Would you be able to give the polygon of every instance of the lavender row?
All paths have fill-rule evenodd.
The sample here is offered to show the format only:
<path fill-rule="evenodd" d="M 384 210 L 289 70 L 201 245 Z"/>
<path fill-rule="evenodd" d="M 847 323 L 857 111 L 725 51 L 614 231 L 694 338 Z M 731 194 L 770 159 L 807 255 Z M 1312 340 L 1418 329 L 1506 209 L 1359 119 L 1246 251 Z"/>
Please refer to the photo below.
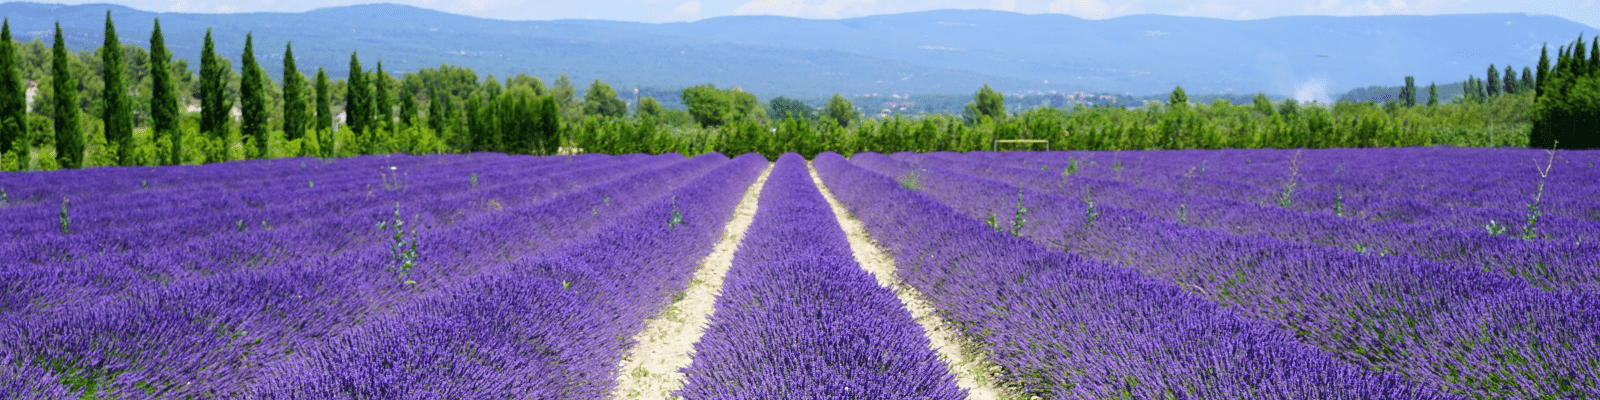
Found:
<path fill-rule="evenodd" d="M 852 165 L 835 154 L 827 153 L 816 158 L 815 166 L 829 188 L 863 223 L 875 240 L 892 250 L 902 280 L 917 288 L 932 304 L 1004 369 L 1004 376 L 1025 394 L 1048 398 L 1334 398 L 1413 399 L 1454 398 L 1388 373 L 1368 372 L 1294 340 L 1292 336 L 1234 313 L 1231 309 L 1193 295 L 1176 286 L 1132 271 L 1053 251 L 989 227 L 928 197 L 929 189 L 920 193 L 905 188 L 892 179 Z"/>
<path fill-rule="evenodd" d="M 84 377 L 75 386 L 82 388 L 94 385 L 116 388 L 122 396 L 141 391 L 132 388 L 151 387 L 156 398 L 192 395 L 225 396 L 237 394 L 258 378 L 260 366 L 311 347 L 333 335 L 410 298 L 479 272 L 477 267 L 525 257 L 596 229 L 605 221 L 622 214 L 625 209 L 660 195 L 680 182 L 718 164 L 722 156 L 710 155 L 527 206 L 480 212 L 481 216 L 456 223 L 443 230 L 423 227 L 416 267 L 407 277 L 419 283 L 402 286 L 390 246 L 384 243 L 373 243 L 333 254 L 315 255 L 298 260 L 225 270 L 213 275 L 201 274 L 161 285 L 139 288 L 115 301 L 91 303 L 82 307 L 50 308 L 33 313 L 3 328 L 16 340 L 0 349 L 54 366 L 58 374 Z M 602 215 L 590 214 L 603 197 L 612 199 L 614 208 Z M 499 221 L 502 234 L 473 234 Z M 547 216 L 539 220 L 525 221 L 527 216 Z"/>
<path fill-rule="evenodd" d="M 919 177 L 927 194 L 975 219 L 993 214 L 1018 216 L 998 229 L 1044 245 L 1106 262 L 1126 265 L 1171 282 L 1291 332 L 1300 340 L 1372 370 L 1394 371 L 1420 382 L 1477 398 L 1595 397 L 1600 394 L 1600 376 L 1592 366 L 1600 365 L 1600 298 L 1585 292 L 1561 294 L 1539 291 L 1511 278 L 1446 266 L 1408 256 L 1375 257 L 1320 246 L 1288 243 L 1268 237 L 1228 235 L 1162 221 L 1134 212 L 1070 197 L 1034 192 L 999 182 L 924 166 Z M 882 170 L 891 175 L 909 172 L 914 166 L 903 164 Z M 871 163 L 881 168 L 894 163 Z"/>
<path fill-rule="evenodd" d="M 962 399 L 966 396 L 910 315 L 891 291 L 881 286 L 856 263 L 843 231 L 809 174 L 804 158 L 791 152 L 779 157 L 761 193 L 761 204 L 727 274 L 705 334 L 695 346 L 693 363 L 684 369 L 686 385 L 674 395 L 686 399 L 845 398 L 898 399 Z"/>
<path fill-rule="evenodd" d="M 285 210 L 271 221 L 285 221 L 274 227 L 242 226 L 238 233 L 229 228 L 225 234 L 188 239 L 176 232 L 135 232 L 166 239 L 130 238 L 57 238 L 82 242 L 80 253 L 92 253 L 105 246 L 91 239 L 120 242 L 119 251 L 76 258 L 47 259 L 40 262 L 15 262 L 16 267 L 0 273 L 6 276 L 0 310 L 14 311 L 26 304 L 51 304 L 102 292 L 115 293 L 146 282 L 168 282 L 190 276 L 215 274 L 275 262 L 285 262 L 352 249 L 363 245 L 392 239 L 392 228 L 379 228 L 375 225 L 393 223 L 396 202 L 405 201 L 406 218 L 414 225 L 428 226 L 421 232 L 430 233 L 449 224 L 433 214 L 462 218 L 454 214 L 467 209 L 477 215 L 490 213 L 481 205 L 483 196 L 497 196 L 492 186 L 482 192 L 454 190 L 450 185 L 383 192 L 382 197 L 371 201 L 356 193 L 346 193 L 335 209 Z M 549 177 L 529 175 L 503 181 L 519 190 L 498 195 L 529 193 L 526 184 L 546 192 L 570 190 L 569 185 L 590 181 L 603 181 L 644 167 L 673 161 L 673 156 L 654 159 Z M 194 217 L 210 220 L 196 225 L 227 225 L 234 215 L 201 215 Z M 507 196 L 500 207 L 534 203 L 526 196 Z M 128 240 L 152 244 L 145 248 L 127 246 Z M 298 193 L 281 193 L 286 204 Z M 418 209 L 434 209 L 434 213 L 418 213 Z"/>
<path fill-rule="evenodd" d="M 1295 152 L 1276 150 L 1177 151 L 1126 156 L 1098 153 L 1009 154 L 995 159 L 1011 161 L 1013 165 L 1062 171 L 1077 163 L 1078 173 L 1171 191 L 1182 187 L 1196 194 L 1265 205 L 1277 205 L 1309 213 L 1336 214 L 1363 220 L 1400 222 L 1454 229 L 1461 232 L 1521 237 L 1550 240 L 1593 246 L 1600 237 L 1600 189 L 1593 184 L 1600 176 L 1600 170 L 1592 167 L 1600 152 L 1586 151 L 1558 151 L 1541 191 L 1540 173 L 1534 166 L 1547 163 L 1547 154 L 1538 151 L 1510 149 L 1442 149 L 1336 149 Z M 1538 196 L 1537 216 L 1528 209 Z"/>
<path fill-rule="evenodd" d="M 744 191 L 767 163 L 760 156 L 744 155 L 616 219 L 586 239 L 568 243 L 544 255 L 483 266 L 489 270 L 479 276 L 450 285 L 359 328 L 349 330 L 287 360 L 267 366 L 265 377 L 252 386 L 252 399 L 337 399 L 360 398 L 411 399 L 454 398 L 603 398 L 615 382 L 615 368 L 634 333 L 643 328 L 643 321 L 668 305 L 671 292 L 685 289 L 696 263 L 710 251 Z M 536 227 L 511 224 L 508 230 L 527 231 Z"/>
<path fill-rule="evenodd" d="M 996 180 L 1040 192 L 1066 197 L 1092 198 L 1096 203 L 1137 212 L 1167 221 L 1237 235 L 1260 235 L 1295 243 L 1324 245 L 1372 255 L 1408 254 L 1464 269 L 1487 271 L 1520 280 L 1541 289 L 1600 291 L 1600 248 L 1549 241 L 1525 241 L 1513 238 L 1464 233 L 1449 229 L 1387 221 L 1363 222 L 1326 214 L 1301 213 L 1273 206 L 1263 206 L 1231 200 L 1185 194 L 1182 190 L 1164 191 L 1128 185 L 1113 181 L 1083 177 L 1064 178 L 1057 174 L 1033 169 L 1011 168 L 949 153 L 929 155 L 902 153 L 894 156 L 915 165 L 936 167 Z M 876 157 L 861 157 L 858 162 L 869 163 Z"/>

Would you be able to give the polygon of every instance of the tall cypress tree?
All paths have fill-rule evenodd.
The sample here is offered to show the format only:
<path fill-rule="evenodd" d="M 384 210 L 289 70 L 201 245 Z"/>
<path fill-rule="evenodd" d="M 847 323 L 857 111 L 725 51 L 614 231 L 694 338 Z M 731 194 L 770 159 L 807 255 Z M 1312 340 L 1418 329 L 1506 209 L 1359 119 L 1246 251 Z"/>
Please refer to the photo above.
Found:
<path fill-rule="evenodd" d="M 1412 107 L 1416 105 L 1417 91 L 1414 78 L 1413 76 L 1405 76 L 1405 84 L 1402 88 L 1401 95 L 1401 101 L 1405 107 Z"/>
<path fill-rule="evenodd" d="M 351 131 L 350 136 L 363 145 L 367 143 L 367 123 L 370 119 L 368 112 L 370 106 L 367 97 L 367 86 L 364 72 L 357 57 L 357 53 L 353 51 L 351 57 L 347 82 L 345 116 L 346 125 Z"/>
<path fill-rule="evenodd" d="M 171 74 L 171 54 L 164 45 L 164 38 L 157 18 L 151 38 L 149 73 L 152 86 L 151 93 L 151 128 L 155 138 L 164 136 L 170 140 L 170 149 L 165 164 L 178 165 L 184 162 L 184 139 L 178 126 L 179 114 L 179 98 Z"/>
<path fill-rule="evenodd" d="M 305 77 L 298 71 L 292 50 L 292 43 L 285 46 L 282 84 L 283 106 L 283 129 L 286 140 L 294 140 L 303 138 L 308 120 L 307 117 L 308 109 L 305 96 Z"/>
<path fill-rule="evenodd" d="M 0 23 L 0 155 L 14 151 L 23 152 L 26 148 L 20 147 L 13 149 L 13 144 L 27 135 L 26 85 L 21 75 L 20 60 L 17 50 L 17 45 L 13 40 L 9 27 L 9 18 Z"/>
<path fill-rule="evenodd" d="M 1588 61 L 1588 68 L 1582 70 L 1587 74 L 1594 74 L 1600 71 L 1600 35 L 1597 35 L 1591 43 L 1590 55 Z M 1580 47 L 1579 51 L 1582 51 Z"/>
<path fill-rule="evenodd" d="M 247 33 L 247 38 L 242 56 L 242 72 L 240 88 L 241 118 L 241 133 L 243 137 L 250 138 L 254 143 L 257 149 L 256 154 L 257 158 L 266 158 L 268 150 L 268 115 L 266 93 L 266 87 L 267 81 L 264 70 L 258 65 L 253 54 L 253 35 Z"/>
<path fill-rule="evenodd" d="M 1528 92 L 1534 90 L 1534 82 L 1532 76 L 1532 71 L 1531 67 L 1525 66 L 1522 70 L 1518 85 L 1518 92 Z"/>
<path fill-rule="evenodd" d="M 1438 105 L 1438 94 L 1437 87 L 1435 83 L 1430 83 L 1429 90 L 1429 96 L 1427 102 L 1427 106 L 1431 106 L 1430 107 Z"/>
<path fill-rule="evenodd" d="M 372 104 L 374 112 L 372 118 L 377 122 L 373 125 L 381 129 L 388 128 L 392 128 L 394 124 L 393 117 L 393 101 L 390 97 L 388 89 L 389 85 L 389 76 L 383 71 L 381 61 L 378 61 L 371 83 L 373 87 Z M 387 136 L 389 132 L 387 129 L 385 131 L 376 133 L 374 137 L 380 135 Z"/>
<path fill-rule="evenodd" d="M 1541 56 L 1539 60 L 1535 76 L 1534 87 L 1536 98 L 1543 96 L 1545 80 L 1550 71 L 1550 61 L 1548 53 L 1548 46 L 1546 43 L 1541 50 Z"/>
<path fill-rule="evenodd" d="M 201 131 L 212 138 L 224 139 L 228 137 L 228 126 L 231 119 L 231 113 L 232 103 L 228 97 L 227 86 L 229 67 L 227 61 L 219 56 L 215 51 L 209 27 L 203 43 L 200 77 L 201 116 L 200 125 Z"/>
<path fill-rule="evenodd" d="M 322 148 L 326 154 L 331 154 L 333 139 L 331 132 L 334 124 L 331 101 L 330 82 L 328 76 L 323 68 L 319 67 L 315 80 L 314 88 L 316 100 L 315 108 L 316 116 L 315 129 L 319 130 L 328 129 L 328 134 L 319 133 L 318 137 L 323 139 Z"/>
<path fill-rule="evenodd" d="M 105 135 L 109 144 L 118 152 L 118 164 L 124 166 L 133 165 L 133 130 L 132 111 L 124 80 L 126 67 L 123 60 L 120 42 L 117 37 L 109 9 L 107 10 L 104 32 L 104 42 L 101 50 L 104 91 L 103 96 L 102 118 Z"/>
<path fill-rule="evenodd" d="M 56 137 L 56 158 L 62 168 L 81 168 L 84 154 L 85 138 L 83 134 L 77 95 L 78 83 L 71 73 L 69 55 L 65 46 L 62 31 L 57 21 L 53 47 L 52 68 L 53 74 L 54 126 Z"/>
<path fill-rule="evenodd" d="M 415 99 L 411 91 L 402 88 L 400 92 L 401 93 L 400 108 L 400 116 L 401 121 L 405 127 L 413 127 L 417 125 L 418 116 L 418 112 Z"/>
<path fill-rule="evenodd" d="M 443 136 L 443 132 L 442 128 L 444 123 L 443 119 L 444 111 L 444 105 L 441 98 L 434 87 L 429 86 L 428 90 L 429 102 L 428 106 L 427 121 L 428 126 L 438 135 Z"/>
<path fill-rule="evenodd" d="M 1506 90 L 1506 94 L 1517 94 L 1517 71 L 1510 69 L 1510 64 L 1506 64 L 1506 78 L 1501 78 L 1501 85 L 1504 86 L 1504 90 Z"/>
<path fill-rule="evenodd" d="M 1488 71 L 1486 75 L 1486 84 L 1485 86 L 1487 97 L 1493 97 L 1498 95 L 1500 90 L 1499 77 L 1499 70 L 1492 64 L 1488 67 Z"/>

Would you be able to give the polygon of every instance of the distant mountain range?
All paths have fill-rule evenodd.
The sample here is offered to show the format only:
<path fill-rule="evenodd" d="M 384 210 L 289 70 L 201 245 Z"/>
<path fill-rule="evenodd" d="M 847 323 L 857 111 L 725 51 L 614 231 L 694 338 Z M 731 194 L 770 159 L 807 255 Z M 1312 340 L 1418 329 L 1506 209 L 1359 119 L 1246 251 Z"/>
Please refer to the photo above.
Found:
<path fill-rule="evenodd" d="M 340 7 L 295 13 L 195 14 L 151 13 L 113 5 L 62 5 L 5 2 L 0 8 L 19 40 L 50 39 L 54 22 L 60 22 L 74 51 L 100 46 L 106 10 L 112 11 L 122 41 L 147 46 L 153 18 L 160 17 L 168 45 L 178 56 L 197 66 L 203 34 L 209 26 L 220 50 L 237 66 L 246 32 L 254 32 L 257 56 L 275 80 L 280 74 L 283 45 L 292 40 L 302 72 L 325 66 L 332 77 L 345 77 L 351 51 L 357 51 L 366 69 L 381 60 L 387 72 L 400 73 L 447 63 L 470 67 L 481 76 L 527 73 L 549 81 L 566 72 L 582 91 L 593 78 L 607 81 L 623 93 L 636 86 L 669 90 L 702 83 L 746 89 L 761 96 L 817 97 L 832 94 L 966 94 L 986 83 L 1008 94 L 1084 91 L 1144 95 L 1169 91 L 1179 84 L 1192 94 L 1266 93 L 1327 102 L 1356 87 L 1398 85 L 1406 75 L 1415 75 L 1420 85 L 1462 81 L 1469 75 L 1482 76 L 1489 65 L 1522 67 L 1536 63 L 1541 44 L 1554 47 L 1597 30 L 1559 17 L 1519 14 L 1359 17 L 1288 17 L 1243 21 L 1151 15 L 1091 20 L 1056 14 L 1028 15 L 996 11 L 946 10 L 832 20 L 761 16 L 718 17 L 689 23 L 658 24 L 591 20 L 509 21 L 476 18 L 390 4 Z"/>

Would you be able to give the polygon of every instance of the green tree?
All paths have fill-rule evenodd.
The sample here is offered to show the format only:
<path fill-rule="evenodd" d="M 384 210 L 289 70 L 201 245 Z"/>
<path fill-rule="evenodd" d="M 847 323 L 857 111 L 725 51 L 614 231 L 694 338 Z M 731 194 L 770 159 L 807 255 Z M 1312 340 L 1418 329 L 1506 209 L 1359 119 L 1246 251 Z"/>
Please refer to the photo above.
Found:
<path fill-rule="evenodd" d="M 564 110 L 571 108 L 575 100 L 575 87 L 567 75 L 563 73 L 556 80 L 552 86 L 551 91 L 558 106 Z"/>
<path fill-rule="evenodd" d="M 1502 80 L 1503 89 L 1503 93 L 1508 94 L 1517 94 L 1519 87 L 1519 82 L 1512 66 L 1508 64 L 1504 69 L 1504 76 Z"/>
<path fill-rule="evenodd" d="M 446 127 L 449 123 L 449 116 L 450 110 L 453 110 L 449 103 L 450 96 L 442 95 L 431 85 L 428 90 L 429 92 L 429 109 L 427 117 L 428 125 L 437 133 L 442 135 Z"/>
<path fill-rule="evenodd" d="M 171 73 L 171 54 L 164 45 L 164 38 L 157 18 L 150 41 L 151 47 L 149 54 L 149 78 L 151 82 L 151 124 L 150 128 L 157 138 L 164 134 L 170 143 L 166 164 L 173 165 L 181 165 L 184 161 L 184 131 L 179 128 L 180 105 L 178 91 Z"/>
<path fill-rule="evenodd" d="M 1536 98 L 1543 97 L 1544 85 L 1547 75 L 1550 71 L 1550 61 L 1548 53 L 1548 46 L 1546 43 L 1541 49 L 1541 55 L 1535 73 L 1534 89 L 1536 94 Z"/>
<path fill-rule="evenodd" d="M 215 52 L 210 29 L 208 29 L 203 43 L 200 77 L 201 117 L 200 130 L 212 138 L 223 138 L 227 137 L 232 105 L 228 95 L 227 82 L 230 69 L 228 62 Z"/>
<path fill-rule="evenodd" d="M 72 74 L 70 60 L 59 23 L 57 21 L 52 52 L 53 56 L 52 61 L 53 79 L 54 127 L 56 135 L 56 156 L 58 164 L 64 168 L 81 168 L 84 155 L 85 139 L 80 120 L 78 98 L 78 83 Z"/>
<path fill-rule="evenodd" d="M 599 115 L 607 117 L 621 117 L 626 115 L 626 103 L 618 98 L 616 92 L 607 84 L 596 79 L 585 93 L 583 107 L 584 114 L 591 115 Z"/>
<path fill-rule="evenodd" d="M 298 70 L 292 50 L 292 43 L 288 43 L 285 48 L 282 77 L 283 115 L 283 128 L 285 140 L 295 140 L 303 138 L 309 121 L 305 90 L 306 86 L 305 78 Z"/>
<path fill-rule="evenodd" d="M 334 116 L 332 112 L 331 89 L 331 84 L 328 76 L 323 68 L 319 66 L 313 89 L 315 93 L 315 124 L 314 129 L 319 130 L 327 130 L 332 131 L 334 123 Z M 326 151 L 331 149 L 332 138 L 324 138 L 324 144 L 323 149 Z"/>
<path fill-rule="evenodd" d="M 124 81 L 126 67 L 123 61 L 122 46 L 116 34 L 109 9 L 106 13 L 106 21 L 104 31 L 104 43 L 100 50 L 102 58 L 102 71 L 103 95 L 102 120 L 106 139 L 117 151 L 119 165 L 127 166 L 133 164 L 134 149 L 132 112 L 126 85 Z"/>
<path fill-rule="evenodd" d="M 859 116 L 850 100 L 835 92 L 825 106 L 825 112 L 828 118 L 834 121 L 841 127 L 847 127 Z"/>
<path fill-rule="evenodd" d="M 769 100 L 768 112 L 769 119 L 775 121 L 782 121 L 791 116 L 795 118 L 801 119 L 809 121 L 816 119 L 816 114 L 813 108 L 800 101 L 782 96 L 779 96 Z"/>
<path fill-rule="evenodd" d="M 1168 104 L 1173 107 L 1187 107 L 1188 103 L 1188 97 L 1183 89 L 1178 85 L 1171 93 L 1169 96 L 1169 100 Z"/>
<path fill-rule="evenodd" d="M 1268 97 L 1263 92 L 1259 92 L 1252 99 L 1255 111 L 1269 117 L 1275 114 L 1273 105 Z"/>
<path fill-rule="evenodd" d="M 8 154 L 14 151 L 21 153 L 26 151 L 27 142 L 21 139 L 26 138 L 28 130 L 27 118 L 26 85 L 21 74 L 21 62 L 17 49 L 17 43 L 13 41 L 9 26 L 9 21 L 7 17 L 0 25 L 0 154 Z M 13 143 L 21 143 L 22 147 L 13 148 Z"/>
<path fill-rule="evenodd" d="M 256 157 L 266 158 L 268 150 L 268 111 L 266 93 L 267 78 L 264 71 L 257 63 L 253 54 L 253 41 L 252 34 L 248 34 L 242 56 L 242 73 L 240 87 L 241 121 L 241 134 L 253 142 L 256 148 Z"/>
<path fill-rule="evenodd" d="M 639 100 L 639 104 L 637 106 L 636 114 L 642 116 L 653 118 L 657 118 L 661 116 L 663 109 L 660 103 L 651 97 L 645 97 Z"/>
<path fill-rule="evenodd" d="M 1525 66 L 1522 71 L 1518 86 L 1519 87 L 1518 92 L 1527 92 L 1533 90 L 1534 84 L 1532 76 L 1532 72 L 1530 67 Z"/>
<path fill-rule="evenodd" d="M 350 136 L 363 143 L 367 143 L 368 123 L 371 119 L 369 112 L 371 109 L 369 97 L 369 87 L 366 83 L 366 74 L 361 68 L 356 52 L 352 51 L 348 78 L 346 82 L 346 89 L 345 124 L 350 130 Z"/>
<path fill-rule="evenodd" d="M 372 90 L 371 104 L 374 113 L 370 116 L 377 122 L 372 125 L 373 132 L 370 137 L 388 136 L 391 132 L 384 128 L 392 128 L 394 123 L 394 102 L 389 93 L 390 76 L 382 69 L 382 62 L 378 60 L 371 84 Z"/>
<path fill-rule="evenodd" d="M 548 95 L 538 96 L 537 119 L 534 123 L 534 129 L 537 134 L 536 139 L 540 141 L 536 150 L 540 154 L 549 155 L 558 153 L 561 143 L 561 128 L 560 111 L 554 96 Z"/>
<path fill-rule="evenodd" d="M 1430 107 L 1437 106 L 1438 104 L 1438 94 L 1437 85 L 1433 83 L 1430 83 L 1429 90 L 1429 96 L 1426 104 Z"/>
<path fill-rule="evenodd" d="M 1402 105 L 1406 107 L 1412 107 L 1416 105 L 1417 91 L 1414 78 L 1413 76 L 1406 76 L 1404 85 L 1402 88 L 1400 96 Z"/>
<path fill-rule="evenodd" d="M 988 118 L 997 122 L 1004 118 L 1005 112 L 1003 94 L 992 89 L 989 85 L 985 84 L 979 91 L 975 93 L 973 101 L 980 117 Z"/>
<path fill-rule="evenodd" d="M 704 127 L 715 127 L 750 118 L 751 114 L 759 107 L 753 94 L 737 90 L 717 90 L 713 84 L 691 86 L 683 90 L 681 97 L 689 109 L 689 114 Z"/>
<path fill-rule="evenodd" d="M 1486 75 L 1486 83 L 1484 87 L 1486 91 L 1486 98 L 1498 96 L 1501 88 L 1498 76 L 1499 72 L 1494 65 L 1491 64 L 1488 69 L 1488 73 Z"/>
<path fill-rule="evenodd" d="M 402 89 L 400 92 L 401 96 L 400 103 L 400 120 L 403 124 L 402 126 L 407 128 L 417 126 L 419 116 L 416 101 L 411 91 Z"/>

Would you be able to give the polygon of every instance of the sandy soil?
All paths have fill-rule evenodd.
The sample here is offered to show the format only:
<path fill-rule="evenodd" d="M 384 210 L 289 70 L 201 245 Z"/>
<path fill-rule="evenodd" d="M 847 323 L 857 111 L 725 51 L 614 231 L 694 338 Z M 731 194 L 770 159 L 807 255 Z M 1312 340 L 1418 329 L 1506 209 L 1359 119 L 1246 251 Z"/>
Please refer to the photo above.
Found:
<path fill-rule="evenodd" d="M 810 175 L 830 206 L 836 219 L 846 233 L 856 260 L 864 269 L 873 274 L 879 284 L 894 291 L 904 307 L 908 309 L 921 327 L 936 351 L 958 378 L 958 386 L 968 390 L 968 398 L 976 400 L 993 400 L 1001 398 L 1001 392 L 996 386 L 991 374 L 997 367 L 986 361 L 981 353 L 963 350 L 964 346 L 955 328 L 949 326 L 935 313 L 935 309 L 912 287 L 901 282 L 895 276 L 896 269 L 893 259 L 872 240 L 865 230 L 861 222 L 848 212 L 823 184 L 813 168 Z"/>
<path fill-rule="evenodd" d="M 647 322 L 646 328 L 634 337 L 638 344 L 622 359 L 618 384 L 611 393 L 613 399 L 664 399 L 681 387 L 683 374 L 678 370 L 691 364 L 691 350 L 702 335 L 714 307 L 715 297 L 720 291 L 724 277 L 730 268 L 734 253 L 752 222 L 757 208 L 759 194 L 771 170 L 770 165 L 747 190 L 736 209 L 732 220 L 726 225 L 724 234 L 712 251 L 701 263 L 692 281 L 679 300 L 670 305 L 666 311 Z"/>

